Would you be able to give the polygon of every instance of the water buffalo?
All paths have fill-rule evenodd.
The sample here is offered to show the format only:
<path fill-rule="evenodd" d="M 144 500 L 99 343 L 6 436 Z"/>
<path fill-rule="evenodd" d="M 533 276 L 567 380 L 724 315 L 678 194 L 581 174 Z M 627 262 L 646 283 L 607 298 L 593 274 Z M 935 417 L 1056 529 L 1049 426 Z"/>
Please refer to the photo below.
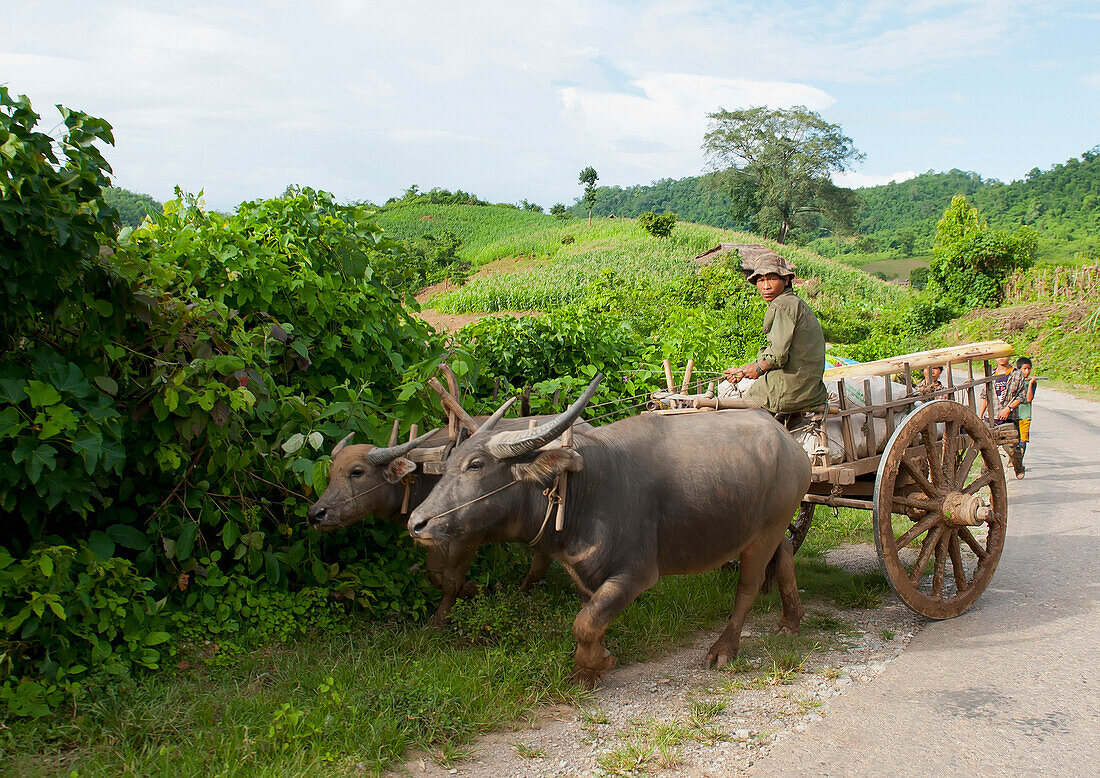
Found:
<path fill-rule="evenodd" d="M 311 526 L 325 533 L 344 529 L 371 515 L 405 524 L 406 518 L 401 510 L 405 497 L 404 479 L 414 474 L 419 466 L 406 456 L 417 446 L 445 445 L 449 440 L 445 432 L 434 430 L 406 443 L 389 447 L 377 447 L 367 444 L 349 444 L 351 434 L 333 448 L 328 488 L 308 510 L 307 517 Z M 436 626 L 444 625 L 457 598 L 477 594 L 477 586 L 466 580 L 466 575 L 478 549 L 477 543 L 429 547 L 426 564 L 430 580 L 444 595 L 431 623 Z M 410 510 L 422 502 L 438 480 L 438 476 L 421 473 L 410 479 L 408 506 Z M 553 560 L 537 552 L 521 587 L 524 591 L 543 577 Z M 497 427 L 510 430 L 527 429 L 530 418 L 502 419 Z M 580 432 L 591 429 L 590 425 L 578 424 L 576 429 Z M 545 421 L 547 417 L 537 416 L 530 419 Z M 480 424 L 488 417 L 475 417 Z"/>
<path fill-rule="evenodd" d="M 663 575 L 705 572 L 739 556 L 740 572 L 732 618 L 706 655 L 707 665 L 721 668 L 737 656 L 743 622 L 763 583 L 769 562 L 775 557 L 783 609 L 779 632 L 797 633 L 803 613 L 794 576 L 793 551 L 784 533 L 810 483 L 810 460 L 786 430 L 764 411 L 739 410 L 669 416 L 643 414 L 602 427 L 576 439 L 573 448 L 539 448 L 558 437 L 581 411 L 595 390 L 597 379 L 565 413 L 529 432 L 492 432 L 493 418 L 451 454 L 438 485 L 409 516 L 409 531 L 419 543 L 442 548 L 471 541 L 531 541 L 538 552 L 563 563 L 586 601 L 574 622 L 576 680 L 591 688 L 616 662 L 603 643 L 608 623 Z M 564 530 L 546 529 L 547 501 L 543 491 L 564 472 L 569 472 Z"/>

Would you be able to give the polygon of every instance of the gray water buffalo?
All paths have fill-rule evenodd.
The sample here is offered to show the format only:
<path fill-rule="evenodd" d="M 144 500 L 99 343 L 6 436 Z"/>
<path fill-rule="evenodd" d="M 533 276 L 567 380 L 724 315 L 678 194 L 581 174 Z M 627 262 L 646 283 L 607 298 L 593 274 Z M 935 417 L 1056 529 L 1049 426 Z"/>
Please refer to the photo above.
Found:
<path fill-rule="evenodd" d="M 401 511 L 405 496 L 405 479 L 410 481 L 408 505 L 410 510 L 423 502 L 440 477 L 417 471 L 420 467 L 407 456 L 415 447 L 445 445 L 449 439 L 445 431 L 434 430 L 406 443 L 388 447 L 377 447 L 367 444 L 349 444 L 351 434 L 333 448 L 328 488 L 308 510 L 307 517 L 311 526 L 325 533 L 349 527 L 371 515 L 405 524 L 406 518 Z M 443 598 L 431 622 L 439 627 L 445 623 L 457 598 L 473 596 L 478 590 L 476 584 L 467 581 L 466 575 L 478 549 L 477 543 L 429 547 L 426 563 L 429 580 L 442 591 Z M 552 563 L 551 558 L 536 554 L 521 587 L 525 591 L 543 576 Z M 527 429 L 530 419 L 545 423 L 548 417 L 500 419 L 498 429 Z M 580 432 L 591 429 L 590 425 L 580 423 L 576 429 Z M 487 417 L 475 417 L 477 423 L 484 422 Z"/>
<path fill-rule="evenodd" d="M 709 666 L 721 668 L 736 657 L 744 620 L 764 581 L 769 562 L 775 558 L 783 610 L 779 632 L 797 633 L 803 613 L 794 576 L 793 551 L 784 533 L 810 483 L 810 460 L 786 430 L 764 411 L 740 410 L 665 416 L 647 413 L 601 427 L 575 440 L 573 448 L 539 449 L 562 434 L 594 393 L 598 377 L 579 400 L 560 416 L 529 432 L 493 432 L 493 418 L 451 454 L 440 482 L 408 518 L 409 533 L 420 543 L 441 548 L 473 542 L 514 541 L 531 543 L 538 552 L 563 563 L 586 601 L 574 622 L 576 680 L 591 687 L 616 663 L 603 641 L 609 622 L 663 575 L 705 572 L 739 556 L 740 572 L 732 618 L 705 657 Z M 565 523 L 561 532 L 546 526 L 547 500 L 544 492 L 561 473 L 568 473 Z"/>

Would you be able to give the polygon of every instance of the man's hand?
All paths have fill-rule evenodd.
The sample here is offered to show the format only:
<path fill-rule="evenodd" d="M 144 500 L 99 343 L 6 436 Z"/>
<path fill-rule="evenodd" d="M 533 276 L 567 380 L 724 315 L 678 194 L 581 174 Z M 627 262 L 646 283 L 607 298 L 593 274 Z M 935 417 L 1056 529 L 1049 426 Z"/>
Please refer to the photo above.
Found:
<path fill-rule="evenodd" d="M 740 367 L 728 368 L 723 373 L 723 377 L 732 384 L 736 384 L 745 376 Z"/>
<path fill-rule="evenodd" d="M 741 378 L 758 379 L 762 373 L 759 369 L 756 362 L 752 362 L 741 366 L 728 369 L 724 372 L 724 376 L 732 383 L 737 383 Z"/>
<path fill-rule="evenodd" d="M 1004 421 L 1008 419 L 1011 413 L 1011 408 L 1005 407 L 995 415 L 998 420 Z"/>

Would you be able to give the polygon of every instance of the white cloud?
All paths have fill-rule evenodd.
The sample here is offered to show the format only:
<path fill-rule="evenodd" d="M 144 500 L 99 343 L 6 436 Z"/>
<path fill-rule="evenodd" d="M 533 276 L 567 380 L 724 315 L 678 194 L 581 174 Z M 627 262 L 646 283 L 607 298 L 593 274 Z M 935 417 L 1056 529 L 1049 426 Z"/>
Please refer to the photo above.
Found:
<path fill-rule="evenodd" d="M 641 0 L 629 4 L 604 0 L 549 0 L 536 4 L 481 0 L 472 5 L 434 0 L 321 0 L 309 6 L 257 2 L 165 4 L 112 0 L 76 5 L 40 0 L 9 0 L 4 9 L 6 39 L 0 69 L 12 92 L 29 94 L 40 112 L 57 101 L 110 120 L 119 146 L 107 152 L 120 184 L 167 198 L 176 183 L 191 191 L 203 188 L 215 208 L 281 190 L 289 181 L 334 189 L 338 197 L 382 199 L 412 183 L 463 188 L 493 200 L 569 200 L 578 192 L 574 171 L 593 163 L 604 182 L 624 185 L 700 171 L 706 114 L 722 107 L 806 105 L 812 109 L 854 117 L 863 134 L 844 128 L 867 151 L 867 134 L 913 127 L 897 104 L 860 103 L 851 85 L 888 82 L 917 93 L 920 74 L 967 65 L 1002 51 L 1021 57 L 1021 42 L 1073 4 L 1059 0 L 943 0 L 771 3 L 718 0 Z M 950 84 L 931 91 L 948 96 L 934 122 L 966 142 Z M 936 165 L 899 152 L 896 159 L 876 162 L 880 169 Z M 1066 78 L 1099 88 L 1100 73 Z M 928 115 L 929 101 L 914 101 L 913 114 Z M 983 93 L 968 89 L 966 96 L 976 106 Z"/>
<path fill-rule="evenodd" d="M 837 185 L 849 188 L 862 188 L 882 185 L 893 182 L 899 183 L 916 177 L 917 173 L 911 170 L 892 173 L 888 175 L 868 174 L 848 171 L 832 175 L 833 182 Z"/>

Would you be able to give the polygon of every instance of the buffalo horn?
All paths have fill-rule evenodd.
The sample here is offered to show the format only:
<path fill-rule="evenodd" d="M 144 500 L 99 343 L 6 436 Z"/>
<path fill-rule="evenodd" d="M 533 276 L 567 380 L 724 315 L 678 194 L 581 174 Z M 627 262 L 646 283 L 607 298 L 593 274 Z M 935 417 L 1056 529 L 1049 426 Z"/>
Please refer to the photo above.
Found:
<path fill-rule="evenodd" d="M 438 427 L 401 445 L 376 448 L 366 454 L 366 461 L 372 465 L 386 465 L 398 457 L 405 455 L 437 432 Z"/>
<path fill-rule="evenodd" d="M 513 396 L 503 403 L 492 416 L 489 417 L 478 429 L 479 434 L 489 432 L 501 419 L 516 401 L 517 397 Z"/>
<path fill-rule="evenodd" d="M 598 374 L 579 398 L 560 415 L 529 431 L 502 432 L 492 436 L 486 448 L 492 456 L 501 459 L 517 457 L 535 450 L 561 435 L 579 416 L 595 392 L 604 375 Z"/>
<path fill-rule="evenodd" d="M 335 445 L 331 453 L 331 457 L 335 457 L 340 452 L 348 445 L 354 436 L 355 432 L 352 432 L 347 435 Z"/>

